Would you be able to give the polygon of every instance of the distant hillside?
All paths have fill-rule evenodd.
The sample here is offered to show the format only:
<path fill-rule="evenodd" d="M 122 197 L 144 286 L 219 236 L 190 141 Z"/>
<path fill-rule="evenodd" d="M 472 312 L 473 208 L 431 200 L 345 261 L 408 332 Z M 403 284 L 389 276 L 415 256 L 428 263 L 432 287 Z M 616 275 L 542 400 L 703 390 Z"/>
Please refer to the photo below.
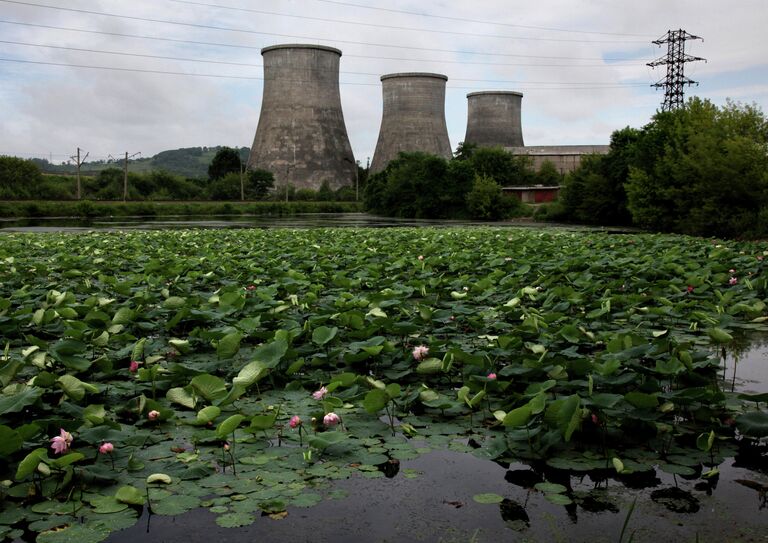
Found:
<path fill-rule="evenodd" d="M 129 159 L 129 172 L 141 173 L 156 170 L 163 170 L 187 178 L 207 178 L 208 167 L 217 152 L 222 146 L 202 147 L 185 148 L 163 151 L 150 158 Z M 32 159 L 44 173 L 69 174 L 76 174 L 76 166 L 72 164 L 65 164 L 59 165 L 53 164 L 44 159 Z M 106 161 L 84 162 L 80 172 L 85 175 L 91 175 L 108 168 L 122 168 L 124 163 L 120 160 L 115 161 Z M 242 161 L 246 161 L 251 150 L 247 147 L 241 147 L 239 150 Z"/>

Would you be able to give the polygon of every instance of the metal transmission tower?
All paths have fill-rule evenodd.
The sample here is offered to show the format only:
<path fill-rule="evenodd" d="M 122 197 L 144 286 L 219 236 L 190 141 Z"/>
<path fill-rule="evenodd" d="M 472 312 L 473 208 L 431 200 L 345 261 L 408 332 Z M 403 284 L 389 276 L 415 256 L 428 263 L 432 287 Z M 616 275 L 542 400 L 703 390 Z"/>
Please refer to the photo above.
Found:
<path fill-rule="evenodd" d="M 658 88 L 665 87 L 665 96 L 661 111 L 669 111 L 684 106 L 684 85 L 698 85 L 698 83 L 684 76 L 684 64 L 688 62 L 706 60 L 702 58 L 685 54 L 685 41 L 690 40 L 703 39 L 697 36 L 692 35 L 681 29 L 679 30 L 669 30 L 665 36 L 651 43 L 661 46 L 665 42 L 668 46 L 667 55 L 647 64 L 650 68 L 666 64 L 667 68 L 666 77 L 651 86 Z"/>

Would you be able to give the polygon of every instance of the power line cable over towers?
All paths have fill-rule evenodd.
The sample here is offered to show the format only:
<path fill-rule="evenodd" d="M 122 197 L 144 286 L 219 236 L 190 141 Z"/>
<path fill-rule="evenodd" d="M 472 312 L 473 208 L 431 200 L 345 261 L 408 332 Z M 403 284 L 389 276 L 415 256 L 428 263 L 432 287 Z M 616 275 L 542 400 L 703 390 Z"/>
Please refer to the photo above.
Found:
<path fill-rule="evenodd" d="M 661 111 L 670 111 L 682 107 L 684 103 L 684 86 L 698 85 L 698 82 L 684 76 L 684 65 L 688 62 L 701 61 L 706 59 L 685 54 L 685 41 L 690 40 L 703 40 L 702 38 L 690 34 L 683 29 L 678 30 L 669 30 L 665 36 L 651 43 L 661 46 L 666 43 L 668 47 L 667 55 L 647 64 L 651 67 L 666 65 L 667 69 L 666 77 L 651 86 L 665 89 L 665 96 Z"/>

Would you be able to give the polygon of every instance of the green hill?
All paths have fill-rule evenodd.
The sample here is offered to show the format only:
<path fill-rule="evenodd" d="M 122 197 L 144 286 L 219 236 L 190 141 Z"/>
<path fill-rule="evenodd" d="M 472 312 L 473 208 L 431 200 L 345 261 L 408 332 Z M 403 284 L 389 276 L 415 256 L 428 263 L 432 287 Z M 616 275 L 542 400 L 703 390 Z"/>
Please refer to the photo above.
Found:
<path fill-rule="evenodd" d="M 207 178 L 208 167 L 215 155 L 223 146 L 213 147 L 194 147 L 163 151 L 149 158 L 143 158 L 129 159 L 129 171 L 139 173 L 161 170 L 187 178 Z M 72 164 L 53 164 L 44 159 L 32 159 L 41 169 L 44 173 L 61 174 L 76 174 L 76 166 Z M 104 169 L 119 167 L 123 168 L 123 160 L 103 161 L 85 162 L 80 170 L 82 175 L 93 175 Z M 241 147 L 239 150 L 242 161 L 246 161 L 251 150 L 247 147 Z"/>

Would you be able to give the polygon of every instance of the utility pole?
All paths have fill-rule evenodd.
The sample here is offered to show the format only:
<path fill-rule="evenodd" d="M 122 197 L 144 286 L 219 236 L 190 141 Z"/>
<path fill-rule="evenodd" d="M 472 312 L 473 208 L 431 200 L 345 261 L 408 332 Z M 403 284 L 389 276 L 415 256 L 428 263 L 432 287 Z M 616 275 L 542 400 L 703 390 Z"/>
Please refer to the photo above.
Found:
<path fill-rule="evenodd" d="M 240 189 L 241 201 L 245 201 L 244 188 L 244 181 L 245 165 L 244 165 L 241 160 L 240 171 Z"/>
<path fill-rule="evenodd" d="M 354 201 L 358 202 L 359 200 L 359 177 L 360 161 L 356 159 L 355 164 L 355 173 L 356 179 L 355 186 L 356 200 Z"/>
<path fill-rule="evenodd" d="M 680 28 L 679 30 L 669 30 L 666 35 L 651 43 L 660 46 L 666 43 L 668 47 L 667 55 L 647 64 L 652 67 L 667 65 L 667 72 L 665 78 L 650 86 L 665 89 L 665 96 L 661 111 L 670 111 L 684 106 L 684 86 L 698 85 L 698 82 L 684 76 L 684 65 L 688 62 L 701 61 L 706 59 L 685 54 L 685 41 L 690 40 L 703 40 L 702 38 L 690 34 Z"/>
<path fill-rule="evenodd" d="M 129 152 L 125 152 L 124 157 L 123 171 L 124 175 L 123 178 L 123 202 L 127 201 L 128 193 L 128 159 L 141 155 L 140 151 L 129 156 Z M 108 157 L 109 160 L 118 160 L 110 154 Z"/>
<path fill-rule="evenodd" d="M 76 160 L 77 172 L 76 200 L 81 200 L 81 179 L 80 172 L 81 166 L 85 161 L 90 153 L 88 153 L 84 156 L 81 162 L 80 154 L 81 156 L 81 150 L 78 146 L 77 151 L 77 155 L 69 157 L 73 160 Z"/>

